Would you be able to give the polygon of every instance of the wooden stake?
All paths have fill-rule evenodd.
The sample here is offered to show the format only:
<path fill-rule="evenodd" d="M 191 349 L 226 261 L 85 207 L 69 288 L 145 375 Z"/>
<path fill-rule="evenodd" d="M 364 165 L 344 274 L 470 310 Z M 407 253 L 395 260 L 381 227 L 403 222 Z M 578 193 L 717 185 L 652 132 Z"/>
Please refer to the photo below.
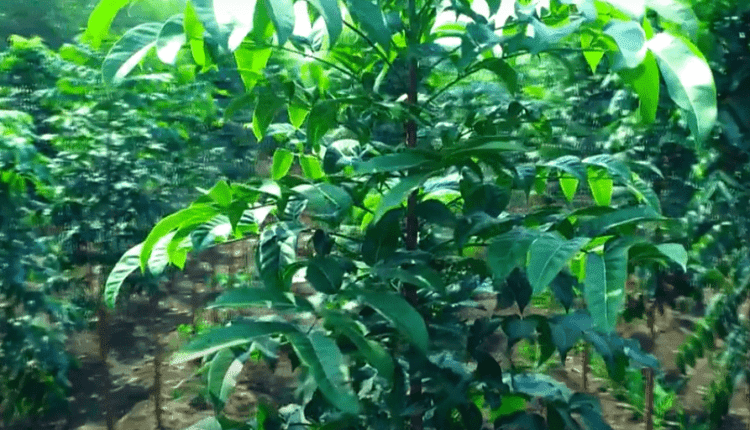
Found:
<path fill-rule="evenodd" d="M 653 369 L 647 367 L 642 369 L 642 373 L 644 380 L 645 391 L 644 396 L 645 402 L 644 421 L 645 419 L 646 430 L 653 430 L 653 413 L 654 391 L 654 374 Z"/>
<path fill-rule="evenodd" d="M 163 413 L 162 402 L 162 376 L 161 367 L 163 359 L 163 346 L 159 338 L 158 333 L 154 332 L 153 334 L 153 338 L 156 343 L 156 349 L 154 359 L 154 377 L 153 390 L 156 424 L 157 430 L 163 430 L 164 428 L 162 417 Z"/>
<path fill-rule="evenodd" d="M 582 380 L 583 392 L 588 392 L 588 374 L 590 357 L 589 354 L 589 349 L 588 344 L 584 344 L 582 356 Z"/>

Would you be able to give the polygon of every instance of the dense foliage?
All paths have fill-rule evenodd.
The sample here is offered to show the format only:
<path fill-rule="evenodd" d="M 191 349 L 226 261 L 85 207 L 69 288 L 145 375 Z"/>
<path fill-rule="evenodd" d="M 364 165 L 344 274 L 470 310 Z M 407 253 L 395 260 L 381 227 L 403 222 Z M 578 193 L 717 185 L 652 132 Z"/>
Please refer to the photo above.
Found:
<path fill-rule="evenodd" d="M 151 2 L 101 1 L 91 11 L 82 46 L 64 45 L 56 55 L 35 39 L 15 38 L 0 58 L 2 245 L 0 296 L 0 386 L 15 394 L 0 398 L 0 410 L 6 418 L 41 410 L 48 396 L 63 399 L 68 364 L 54 320 L 71 326 L 86 303 L 73 267 L 84 264 L 114 265 L 103 292 L 110 307 L 128 296 L 127 278 L 139 270 L 153 281 L 172 265 L 183 269 L 188 254 L 243 235 L 259 238 L 250 280 L 228 288 L 210 308 L 274 307 L 279 317 L 241 318 L 202 333 L 172 359 L 175 363 L 199 359 L 210 369 L 207 392 L 217 415 L 196 425 L 202 428 L 483 428 L 607 428 L 597 400 L 543 374 L 544 363 L 590 345 L 608 377 L 643 411 L 641 366 L 657 373 L 657 425 L 662 425 L 674 402 L 656 359 L 614 332 L 627 303 L 641 302 L 627 319 L 676 303 L 675 296 L 715 296 L 677 358 L 684 370 L 722 339 L 716 358 L 722 372 L 707 396 L 710 424 L 718 426 L 734 387 L 748 375 L 748 321 L 736 309 L 748 297 L 746 196 L 748 108 L 745 90 L 749 8 L 737 1 L 693 1 L 693 10 L 679 0 L 435 1 L 307 0 L 192 0 L 172 3 L 177 15 L 147 10 Z M 221 413 L 244 362 L 274 360 L 288 354 L 303 375 L 295 405 L 264 403 L 242 423 Z M 317 293 L 311 297 L 295 294 L 291 279 L 302 274 Z M 497 294 L 500 314 L 477 308 L 476 296 Z M 533 344 L 532 366 L 503 361 Z M 553 297 L 561 313 L 535 309 L 535 303 Z M 56 291 L 73 285 L 73 305 L 57 299 Z M 313 255 L 297 255 L 297 242 L 310 240 Z M 117 40 L 109 35 L 112 22 L 129 30 Z M 155 22 L 134 21 L 137 6 Z M 638 277 L 638 291 L 626 291 L 626 279 Z M 21 1 L 0 16 L 25 10 Z M 489 343 L 501 333 L 506 344 Z"/>

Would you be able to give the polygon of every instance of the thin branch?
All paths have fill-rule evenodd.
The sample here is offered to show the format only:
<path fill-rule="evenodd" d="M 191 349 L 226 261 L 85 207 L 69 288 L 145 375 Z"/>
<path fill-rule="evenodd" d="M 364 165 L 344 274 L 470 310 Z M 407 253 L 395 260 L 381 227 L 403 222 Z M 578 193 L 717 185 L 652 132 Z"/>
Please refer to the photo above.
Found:
<path fill-rule="evenodd" d="M 339 71 L 344 74 L 353 79 L 358 80 L 359 78 L 357 75 L 344 68 L 337 65 L 336 64 L 322 58 L 296 50 L 287 48 L 277 45 L 260 45 L 260 47 L 274 48 L 283 51 L 298 55 L 304 57 L 308 58 L 326 65 L 334 69 Z"/>
<path fill-rule="evenodd" d="M 391 68 L 392 64 L 389 60 L 387 55 L 382 49 L 378 47 L 376 43 L 358 29 L 346 21 L 344 20 L 343 22 L 345 26 L 353 31 L 365 40 L 377 53 L 386 63 Z"/>

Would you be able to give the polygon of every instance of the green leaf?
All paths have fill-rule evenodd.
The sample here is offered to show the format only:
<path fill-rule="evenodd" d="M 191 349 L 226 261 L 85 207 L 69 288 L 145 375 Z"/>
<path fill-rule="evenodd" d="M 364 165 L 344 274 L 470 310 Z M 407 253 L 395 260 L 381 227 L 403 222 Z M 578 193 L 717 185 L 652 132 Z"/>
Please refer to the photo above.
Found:
<path fill-rule="evenodd" d="M 294 5 L 292 0 L 263 0 L 268 14 L 276 30 L 276 33 L 279 45 L 284 45 L 293 32 L 294 28 L 295 20 Z"/>
<path fill-rule="evenodd" d="M 319 179 L 325 176 L 320 160 L 316 157 L 311 155 L 301 154 L 299 157 L 300 166 L 301 166 L 303 173 L 308 179 L 315 180 Z"/>
<path fill-rule="evenodd" d="M 369 364 L 373 366 L 384 379 L 390 384 L 392 384 L 395 370 L 393 359 L 385 348 L 378 343 L 365 337 L 359 325 L 350 317 L 340 312 L 327 312 L 325 318 L 326 326 L 329 326 L 334 331 L 348 338 L 356 346 L 358 350 Z"/>
<path fill-rule="evenodd" d="M 327 183 L 320 183 L 311 185 L 306 184 L 295 187 L 291 190 L 296 193 L 301 197 L 307 200 L 305 211 L 312 219 L 323 221 L 335 224 L 341 221 L 351 209 L 353 202 L 351 195 L 344 189 L 338 186 Z"/>
<path fill-rule="evenodd" d="M 609 154 L 598 154 L 600 155 L 595 155 L 582 160 L 586 166 L 596 166 L 604 168 L 614 180 L 623 183 L 627 183 L 631 177 L 631 170 L 624 162 Z"/>
<path fill-rule="evenodd" d="M 655 121 L 660 91 L 660 78 L 659 69 L 654 55 L 650 51 L 646 53 L 643 63 L 632 69 L 623 69 L 618 72 L 625 83 L 633 88 L 639 98 L 640 108 L 640 117 L 646 124 L 650 124 Z"/>
<path fill-rule="evenodd" d="M 287 110 L 290 122 L 295 129 L 299 130 L 303 123 L 309 112 L 309 108 L 298 103 L 293 102 L 288 104 Z"/>
<path fill-rule="evenodd" d="M 595 74 L 598 66 L 605 54 L 606 53 L 598 49 L 590 50 L 591 46 L 594 41 L 594 35 L 587 32 L 581 32 L 580 35 L 581 47 L 584 51 L 583 54 L 586 61 L 589 66 L 594 74 Z"/>
<path fill-rule="evenodd" d="M 89 16 L 86 30 L 82 37 L 82 40 L 89 43 L 94 50 L 98 50 L 101 46 L 102 40 L 108 35 L 111 24 L 120 10 L 127 5 L 133 0 L 100 0 L 95 7 Z"/>
<path fill-rule="evenodd" d="M 275 150 L 273 157 L 272 168 L 272 179 L 278 180 L 286 176 L 290 169 L 294 160 L 294 154 L 287 150 L 282 148 L 280 148 Z"/>
<path fill-rule="evenodd" d="M 551 167 L 569 175 L 580 181 L 585 181 L 587 177 L 586 168 L 580 158 L 570 155 L 566 155 L 545 163 L 544 166 Z"/>
<path fill-rule="evenodd" d="M 257 12 L 256 0 L 190 0 L 196 15 L 207 32 L 219 43 L 221 47 L 231 52 L 235 51 L 253 27 L 253 19 Z M 256 5 L 256 13 L 247 13 Z"/>
<path fill-rule="evenodd" d="M 193 59 L 195 63 L 203 67 L 207 67 L 207 56 L 204 43 L 204 36 L 205 30 L 191 2 L 186 2 L 183 24 L 184 29 L 184 33 L 190 46 Z"/>
<path fill-rule="evenodd" d="M 423 264 L 416 264 L 406 268 L 396 267 L 379 267 L 373 268 L 373 273 L 385 281 L 398 280 L 402 282 L 416 286 L 418 288 L 425 288 L 441 292 L 444 292 L 446 287 L 440 274 L 434 270 Z"/>
<path fill-rule="evenodd" d="M 646 7 L 656 12 L 660 18 L 678 25 L 687 33 L 691 40 L 695 40 L 697 36 L 700 24 L 698 19 L 692 8 L 689 5 L 677 0 L 646 0 Z"/>
<path fill-rule="evenodd" d="M 558 302 L 565 308 L 566 312 L 571 308 L 574 298 L 574 294 L 573 287 L 578 285 L 578 281 L 576 277 L 562 270 L 553 280 L 550 286 L 550 288 Z"/>
<path fill-rule="evenodd" d="M 389 210 L 400 206 L 412 192 L 420 187 L 429 176 L 429 174 L 424 174 L 420 175 L 410 176 L 398 179 L 398 183 L 385 192 L 374 214 L 373 222 L 377 222 Z"/>
<path fill-rule="evenodd" d="M 268 289 L 275 289 L 281 291 L 285 291 L 289 288 L 285 283 L 282 274 L 283 269 L 295 261 L 296 255 L 297 231 L 286 223 L 278 223 L 263 230 L 259 239 L 256 255 L 256 266 L 264 283 Z"/>
<path fill-rule="evenodd" d="M 612 20 L 604 27 L 603 34 L 613 38 L 619 49 L 619 51 L 615 56 L 612 68 L 616 71 L 624 68 L 631 69 L 636 67 L 642 63 L 648 51 L 646 47 L 646 37 L 644 29 L 636 22 L 632 21 L 626 21 Z"/>
<path fill-rule="evenodd" d="M 677 105 L 683 110 L 689 127 L 696 141 L 700 143 L 704 141 L 711 131 L 717 118 L 717 94 L 712 72 L 706 61 L 695 46 L 687 40 L 665 33 L 658 33 L 647 42 L 648 49 L 655 55 L 670 96 Z"/>
<path fill-rule="evenodd" d="M 688 254 L 683 245 L 675 243 L 656 244 L 656 247 L 662 254 L 681 266 L 684 272 L 687 270 Z"/>
<path fill-rule="evenodd" d="M 401 231 L 400 224 L 403 210 L 392 210 L 387 213 L 377 222 L 371 223 L 366 231 L 364 240 L 361 247 L 361 253 L 364 262 L 371 266 L 382 260 L 386 259 L 393 255 L 400 246 L 401 242 Z"/>
<path fill-rule="evenodd" d="M 360 300 L 366 305 L 368 305 L 379 313 L 392 324 L 394 328 L 422 353 L 426 354 L 429 347 L 429 337 L 425 323 L 421 316 L 401 295 L 385 292 L 374 292 L 364 291 L 359 293 Z"/>
<path fill-rule="evenodd" d="M 590 168 L 588 170 L 588 182 L 595 202 L 600 206 L 610 206 L 613 190 L 613 180 L 604 169 Z"/>
<path fill-rule="evenodd" d="M 356 415 L 360 413 L 361 409 L 357 396 L 348 384 L 348 376 L 341 352 L 335 342 L 319 331 L 314 331 L 309 337 L 299 332 L 287 334 L 287 337 L 301 362 L 308 367 L 323 396 L 332 404 L 344 413 Z"/>
<path fill-rule="evenodd" d="M 504 382 L 510 386 L 512 392 L 519 392 L 531 397 L 540 397 L 550 402 L 559 401 L 566 402 L 571 398 L 572 394 L 571 390 L 561 382 L 555 379 L 550 376 L 536 373 L 522 373 L 513 375 L 508 374 L 504 375 Z"/>
<path fill-rule="evenodd" d="M 387 51 L 390 49 L 391 35 L 386 23 L 382 10 L 379 5 L 368 0 L 346 0 L 349 10 L 354 18 L 359 24 L 370 39 L 379 44 Z"/>
<path fill-rule="evenodd" d="M 307 136 L 308 144 L 314 148 L 320 145 L 322 137 L 335 125 L 338 108 L 338 103 L 334 101 L 323 101 L 315 104 L 310 111 L 307 121 Z"/>
<path fill-rule="evenodd" d="M 525 308 L 529 303 L 533 294 L 533 290 L 525 273 L 519 268 L 515 268 L 507 278 L 507 286 L 509 291 L 513 296 L 514 300 L 518 306 L 521 313 L 523 314 Z"/>
<path fill-rule="evenodd" d="M 142 271 L 146 268 L 154 246 L 165 236 L 173 231 L 179 229 L 182 225 L 194 224 L 198 222 L 206 222 L 210 220 L 219 213 L 217 209 L 209 205 L 199 204 L 195 204 L 187 208 L 177 212 L 164 218 L 155 225 L 143 243 L 140 259 Z"/>
<path fill-rule="evenodd" d="M 253 112 L 252 127 L 253 132 L 257 140 L 260 141 L 264 137 L 268 127 L 272 122 L 274 118 L 284 104 L 284 99 L 267 88 L 262 88 L 259 95 L 257 104 Z"/>
<path fill-rule="evenodd" d="M 328 294 L 334 294 L 340 290 L 344 276 L 344 271 L 340 263 L 336 258 L 329 256 L 317 256 L 309 260 L 306 272 L 306 278 L 316 291 Z"/>
<path fill-rule="evenodd" d="M 240 76 L 244 84 L 246 92 L 250 93 L 255 87 L 258 81 L 263 79 L 262 71 L 266 66 L 272 52 L 272 48 L 266 48 L 243 45 L 234 51 L 234 56 Z"/>
<path fill-rule="evenodd" d="M 649 206 L 633 206 L 615 210 L 589 220 L 580 221 L 580 231 L 589 236 L 593 237 L 602 235 L 612 229 L 624 225 L 646 221 L 659 220 L 664 218 Z"/>
<path fill-rule="evenodd" d="M 538 238 L 532 242 L 529 248 L 529 260 L 527 268 L 527 274 L 535 295 L 542 292 L 565 266 L 580 250 L 585 245 L 591 240 L 589 238 L 581 237 L 567 240 L 557 234 L 548 233 Z"/>
<path fill-rule="evenodd" d="M 421 166 L 432 160 L 419 152 L 401 152 L 399 153 L 391 154 L 374 157 L 364 162 L 355 164 L 355 173 L 366 175 L 377 173 L 396 172 L 404 171 Z"/>
<path fill-rule="evenodd" d="M 509 92 L 516 94 L 519 89 L 517 71 L 500 58 L 493 57 L 488 59 L 483 60 L 476 65 L 477 68 L 489 70 L 497 75 L 504 83 Z"/>
<path fill-rule="evenodd" d="M 290 307 L 294 304 L 283 294 L 276 290 L 256 287 L 249 288 L 235 288 L 227 291 L 220 295 L 214 302 L 210 303 L 206 306 L 207 309 L 218 308 L 232 308 L 265 307 L 270 305 L 276 308 Z"/>
<path fill-rule="evenodd" d="M 493 238 L 488 246 L 487 255 L 487 262 L 492 271 L 494 278 L 499 281 L 504 281 L 511 273 L 515 268 L 525 264 L 528 250 L 531 244 L 539 235 L 527 229 L 516 228 Z"/>
<path fill-rule="evenodd" d="M 231 326 L 214 328 L 202 333 L 195 339 L 183 347 L 172 356 L 171 364 L 181 364 L 208 355 L 226 348 L 251 343 L 256 337 L 281 334 L 299 333 L 292 324 L 284 322 L 252 321 L 235 322 Z"/>
<path fill-rule="evenodd" d="M 179 52 L 186 42 L 187 38 L 184 31 L 183 19 L 183 15 L 179 14 L 168 19 L 163 25 L 159 33 L 156 44 L 156 52 L 159 59 L 166 64 L 174 65 L 176 61 Z"/>
<path fill-rule="evenodd" d="M 105 303 L 110 309 L 115 309 L 116 301 L 124 280 L 140 266 L 139 259 L 143 244 L 141 243 L 131 248 L 122 255 L 110 273 L 105 283 L 104 292 L 104 299 Z"/>
<path fill-rule="evenodd" d="M 112 47 L 108 53 L 102 64 L 102 73 L 104 82 L 110 85 L 116 85 L 122 82 L 125 77 L 135 68 L 151 49 L 155 46 L 162 27 L 162 23 L 146 23 L 137 26 L 127 31 Z"/>
<path fill-rule="evenodd" d="M 620 239 L 608 241 L 605 247 L 604 257 L 592 253 L 587 256 L 584 294 L 588 309 L 594 320 L 594 326 L 610 334 L 615 328 L 617 319 L 625 304 L 625 286 L 627 275 L 628 250 L 634 244 L 634 240 Z"/>
<path fill-rule="evenodd" d="M 225 376 L 235 360 L 234 353 L 229 349 L 223 349 L 216 354 L 211 361 L 208 368 L 207 379 L 207 389 L 213 400 L 217 400 L 221 409 L 226 401 L 234 386 L 230 388 L 228 383 L 225 391 L 224 385 Z M 234 374 L 235 376 L 234 382 L 236 385 L 236 375 L 238 372 Z M 240 367 L 241 370 L 241 362 Z"/>
<path fill-rule="evenodd" d="M 159 240 L 153 249 L 148 262 L 148 270 L 151 275 L 157 276 L 163 273 L 169 261 L 169 257 L 167 251 L 167 247 L 175 233 L 172 232 Z"/>
<path fill-rule="evenodd" d="M 645 14 L 645 0 L 605 0 L 606 2 L 613 6 L 617 9 L 626 14 L 632 19 L 639 22 L 642 20 Z"/>
<path fill-rule="evenodd" d="M 574 177 L 566 174 L 560 176 L 559 183 L 565 197 L 568 202 L 572 202 L 574 198 L 576 192 L 580 181 Z"/>
<path fill-rule="evenodd" d="M 318 11 L 323 18 L 329 35 L 329 48 L 332 48 L 340 35 L 343 27 L 343 21 L 337 0 L 307 0 L 309 4 L 313 5 Z"/>

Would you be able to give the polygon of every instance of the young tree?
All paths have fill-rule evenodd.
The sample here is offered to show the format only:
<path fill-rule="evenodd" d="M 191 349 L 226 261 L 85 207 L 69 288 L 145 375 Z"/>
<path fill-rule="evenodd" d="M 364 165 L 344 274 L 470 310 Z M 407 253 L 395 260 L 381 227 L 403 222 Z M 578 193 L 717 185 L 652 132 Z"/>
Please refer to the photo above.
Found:
<path fill-rule="evenodd" d="M 275 338 L 306 370 L 299 403 L 277 410 L 266 404 L 256 416 L 258 426 L 311 424 L 335 428 L 479 428 L 490 419 L 498 429 L 507 426 L 585 428 L 606 428 L 597 400 L 543 375 L 503 368 L 485 339 L 502 330 L 510 348 L 523 338 L 539 342 L 542 361 L 559 352 L 561 359 L 583 338 L 603 357 L 613 378 L 622 380 L 627 363 L 658 368 L 658 361 L 613 332 L 623 306 L 629 265 L 669 261 L 685 266 L 687 253 L 678 243 L 654 243 L 648 226 L 664 221 L 657 196 L 620 158 L 606 153 L 583 158 L 568 154 L 548 161 L 533 154 L 539 144 L 555 132 L 547 119 L 523 99 L 516 58 L 539 55 L 582 55 L 594 74 L 608 66 L 639 96 L 639 117 L 647 124 L 656 118 L 662 76 L 669 95 L 680 109 L 697 145 L 709 134 L 716 116 L 716 92 L 709 67 L 689 39 L 697 21 L 678 1 L 565 0 L 541 2 L 461 0 L 435 1 L 308 0 L 189 0 L 184 13 L 160 23 L 146 23 L 129 30 L 110 50 L 102 69 L 104 80 L 116 86 L 153 49 L 163 62 L 185 61 L 184 54 L 205 70 L 231 59 L 246 89 L 227 109 L 226 116 L 252 108 L 252 129 L 259 140 L 272 135 L 277 143 L 269 178 L 250 178 L 246 183 L 219 182 L 189 207 L 160 220 L 146 240 L 126 253 L 110 275 L 105 293 L 108 304 L 114 306 L 124 278 L 138 268 L 156 270 L 168 263 L 183 267 L 189 250 L 227 238 L 258 233 L 255 257 L 258 287 L 227 290 L 211 307 L 244 307 L 269 304 L 288 317 L 269 320 L 242 318 L 202 335 L 174 356 L 173 363 L 205 357 L 215 373 L 225 372 L 233 361 L 248 360 L 247 350 Z M 554 206 L 508 211 L 514 194 L 544 193 L 549 180 L 556 180 L 566 200 L 573 201 L 580 183 L 588 183 L 592 200 L 582 208 Z M 477 292 L 489 289 L 516 303 L 519 315 L 480 318 L 467 322 L 458 311 Z M 96 45 L 105 37 L 108 24 L 124 2 L 101 1 L 94 12 L 85 39 Z M 549 288 L 568 311 L 565 315 L 543 316 L 526 313 L 531 296 Z M 232 378 L 222 378 L 211 386 L 218 416 L 200 425 L 242 428 L 219 413 L 232 389 Z M 317 294 L 311 299 L 291 293 L 292 277 L 301 270 Z M 315 255 L 301 259 L 295 252 L 300 237 L 311 237 Z M 474 111 L 459 95 L 490 99 L 493 106 Z M 586 308 L 570 312 L 576 292 L 585 298 Z M 541 403 L 545 416 L 526 406 Z M 616 186 L 628 192 L 613 198 Z M 259 347 L 271 359 L 277 352 Z M 302 174 L 291 173 L 296 162 Z"/>

